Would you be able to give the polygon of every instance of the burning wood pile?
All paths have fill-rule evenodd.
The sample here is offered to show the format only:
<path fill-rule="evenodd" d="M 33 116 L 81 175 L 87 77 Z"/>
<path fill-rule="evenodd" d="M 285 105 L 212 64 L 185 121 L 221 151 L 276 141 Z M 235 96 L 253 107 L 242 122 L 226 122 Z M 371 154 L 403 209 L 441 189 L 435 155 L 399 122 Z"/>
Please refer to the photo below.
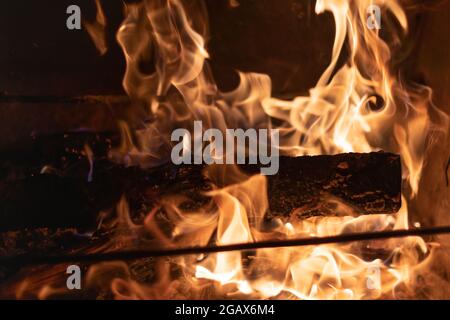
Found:
<path fill-rule="evenodd" d="M 423 228 L 411 214 L 422 210 L 424 169 L 434 160 L 442 183 L 447 178 L 446 155 L 432 153 L 433 146 L 448 143 L 449 116 L 431 101 L 431 89 L 408 78 L 409 56 L 416 23 L 409 16 L 419 7 L 419 2 L 352 0 L 285 1 L 298 20 L 314 25 L 314 16 L 327 18 L 331 45 L 317 76 L 293 72 L 294 79 L 308 83 L 309 91 L 296 90 L 284 73 L 277 71 L 273 79 L 266 73 L 247 72 L 231 73 L 240 83 L 232 90 L 221 89 L 229 80 L 224 69 L 213 65 L 215 55 L 224 57 L 217 48 L 222 38 L 213 30 L 219 22 L 208 16 L 208 11 L 245 12 L 251 5 L 234 1 L 144 0 L 125 2 L 123 18 L 115 36 L 126 62 L 123 85 L 127 96 L 37 97 L 24 95 L 4 97 L 4 103 L 95 105 L 95 111 L 107 105 L 115 117 L 94 112 L 92 127 L 49 134 L 38 133 L 2 151 L 0 195 L 0 297 L 28 298 L 205 299 L 359 299 L 443 297 L 428 288 L 437 281 L 447 280 L 446 273 L 435 266 L 443 259 L 432 235 L 450 232 L 450 226 L 430 224 Z M 101 56 L 106 56 L 115 44 L 108 36 L 108 8 L 100 1 L 95 1 L 95 17 L 82 23 Z M 84 278 L 70 287 L 67 267 L 81 270 Z M 448 203 L 448 189 L 439 193 L 443 211 Z M 290 88 L 280 95 L 280 78 Z M 98 122 L 118 123 L 107 130 Z M 272 50 L 289 51 L 290 42 L 283 48 L 268 47 Z M 243 40 L 234 33 L 237 49 Z M 266 0 L 255 5 L 263 11 Z M 207 43 L 214 42 L 212 55 Z M 231 41 L 224 50 L 233 50 Z"/>

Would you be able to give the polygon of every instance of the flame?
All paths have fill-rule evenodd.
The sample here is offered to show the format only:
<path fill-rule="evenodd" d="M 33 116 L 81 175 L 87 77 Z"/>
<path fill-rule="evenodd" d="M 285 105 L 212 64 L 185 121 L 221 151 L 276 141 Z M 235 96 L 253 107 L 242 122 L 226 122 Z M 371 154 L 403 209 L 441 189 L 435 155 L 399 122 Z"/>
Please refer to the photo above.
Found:
<path fill-rule="evenodd" d="M 93 22 L 84 21 L 84 25 L 87 31 L 95 45 L 100 54 L 100 55 L 104 55 L 108 51 L 108 47 L 106 37 L 106 19 L 100 0 L 95 0 L 96 8 L 97 12 L 96 16 L 96 20 Z"/>
<path fill-rule="evenodd" d="M 206 45 L 207 31 L 205 9 L 199 2 L 186 8 L 180 0 L 145 0 L 140 3 L 126 5 L 126 17 L 116 36 L 125 54 L 127 66 L 123 82 L 124 88 L 133 99 L 143 102 L 154 120 L 135 131 L 136 143 L 131 137 L 129 129 L 122 125 L 124 139 L 121 147 L 111 153 L 112 158 L 127 164 L 151 167 L 167 161 L 170 151 L 170 134 L 173 129 L 182 127 L 192 130 L 194 120 L 202 120 L 205 129 L 217 128 L 225 132 L 225 128 L 275 128 L 280 130 L 280 150 L 284 154 L 291 156 L 384 150 L 401 154 L 405 187 L 400 213 L 356 216 L 339 207 L 333 217 L 313 217 L 299 221 L 293 214 L 289 221 L 264 219 L 268 208 L 266 177 L 259 175 L 248 177 L 233 166 L 210 166 L 205 171 L 214 183 L 213 190 L 205 194 L 211 199 L 209 204 L 194 212 L 183 210 L 181 197 L 162 198 L 162 209 L 173 226 L 169 233 L 165 232 L 158 221 L 155 207 L 140 227 L 130 221 L 124 201 L 119 205 L 120 221 L 137 234 L 151 236 L 159 245 L 171 246 L 221 244 L 344 234 L 350 232 L 380 231 L 409 228 L 407 202 L 417 195 L 430 134 L 446 134 L 449 119 L 431 103 L 431 89 L 421 86 L 404 85 L 390 68 L 391 50 L 397 49 L 408 28 L 405 13 L 396 0 L 316 0 L 315 14 L 331 12 L 335 23 L 335 34 L 331 61 L 307 96 L 298 96 L 291 100 L 279 99 L 271 95 L 271 80 L 267 75 L 240 72 L 240 85 L 232 92 L 219 92 L 209 69 Z M 169 275 L 168 263 L 157 259 L 158 279 L 153 285 L 138 284 L 128 276 L 109 282 L 117 298 L 159 298 L 186 297 L 190 298 L 223 297 L 322 299 L 371 299 L 394 295 L 400 286 L 413 286 L 417 273 L 428 265 L 432 256 L 427 244 L 420 236 L 407 238 L 291 248 L 261 249 L 251 252 L 226 252 L 197 256 L 186 256 L 170 260 L 182 270 L 176 278 Z M 381 38 L 378 30 L 366 28 L 367 8 L 371 5 L 379 5 L 384 17 L 391 16 L 393 24 L 387 26 L 391 35 L 388 41 Z M 346 43 L 349 47 L 347 61 L 338 69 L 338 60 Z M 153 70 L 142 70 L 142 62 L 148 62 L 154 60 Z M 94 279 L 102 266 L 95 266 L 90 278 Z M 374 110 L 370 105 L 379 100 L 383 104 Z M 183 287 L 188 287 L 189 294 L 181 294 Z"/>
<path fill-rule="evenodd" d="M 223 93 L 218 90 L 208 68 L 205 44 L 206 31 L 198 33 L 193 26 L 203 19 L 186 11 L 179 0 L 168 0 L 128 6 L 128 15 L 117 36 L 126 54 L 127 66 L 123 84 L 130 95 L 146 101 L 156 120 L 139 131 L 139 146 L 134 163 L 146 167 L 157 162 L 142 161 L 142 157 L 167 157 L 161 150 L 171 130 L 178 127 L 192 128 L 193 120 L 201 120 L 211 128 L 262 127 L 280 129 L 280 151 L 291 156 L 384 150 L 401 154 L 404 168 L 404 179 L 409 187 L 399 213 L 394 215 L 382 214 L 355 217 L 344 210 L 333 217 L 313 217 L 300 221 L 294 218 L 287 221 L 275 220 L 267 222 L 264 218 L 268 208 L 266 178 L 259 175 L 247 177 L 234 167 L 218 166 L 207 168 L 207 174 L 216 182 L 214 190 L 205 194 L 211 198 L 211 205 L 199 212 L 186 212 L 181 209 L 181 200 L 172 198 L 163 201 L 163 208 L 175 226 L 170 237 L 162 235 L 153 216 L 147 218 L 146 230 L 163 243 L 176 246 L 184 245 L 229 244 L 278 238 L 283 239 L 311 236 L 326 236 L 355 232 L 408 229 L 407 201 L 417 194 L 426 151 L 426 132 L 447 130 L 449 120 L 431 104 L 429 90 L 423 87 L 407 88 L 390 72 L 389 63 L 392 49 L 400 44 L 401 35 L 407 33 L 407 18 L 397 1 L 371 1 L 317 0 L 315 10 L 318 15 L 328 10 L 334 17 L 336 31 L 330 63 L 308 95 L 285 101 L 271 96 L 271 80 L 266 74 L 240 73 L 240 84 L 234 91 Z M 295 248 L 261 249 L 251 253 L 225 252 L 199 257 L 180 257 L 173 262 L 183 269 L 183 279 L 199 297 L 204 296 L 205 280 L 213 284 L 215 297 L 246 296 L 258 298 L 341 299 L 379 298 L 392 293 L 401 284 L 412 285 L 416 272 L 429 263 L 429 248 L 421 237 Z M 388 45 L 380 36 L 379 31 L 366 28 L 366 8 L 374 3 L 395 19 L 399 30 L 391 30 L 393 35 Z M 138 68 L 139 61 L 148 54 L 149 49 L 159 53 L 153 74 L 143 74 Z M 346 42 L 350 48 L 347 62 L 336 71 L 338 59 Z M 165 298 L 149 288 L 141 298 Z M 382 252 L 383 259 L 363 257 L 370 251 Z M 376 98 L 384 104 L 376 110 L 370 107 Z M 439 122 L 431 122 L 431 111 L 439 113 Z M 130 156 L 129 150 L 122 148 L 115 156 Z M 165 286 L 173 288 L 175 280 L 165 279 Z"/>
<path fill-rule="evenodd" d="M 256 298 L 345 299 L 378 298 L 393 291 L 399 284 L 413 281 L 412 273 L 428 263 L 423 257 L 428 253 L 428 247 L 421 237 L 410 237 L 400 240 L 396 239 L 347 244 L 335 244 L 294 248 L 260 249 L 250 255 L 240 252 L 224 252 L 210 255 L 198 262 L 196 257 L 182 258 L 177 262 L 184 266 L 195 265 L 195 277 L 193 285 L 200 279 L 212 280 L 221 285 L 215 289 L 216 297 L 250 296 Z M 227 244 L 265 240 L 277 238 L 284 239 L 314 236 L 326 236 L 356 232 L 392 230 L 408 228 L 407 210 L 404 206 L 397 215 L 381 214 L 355 217 L 351 216 L 316 217 L 300 220 L 292 217 L 287 223 L 279 220 L 266 223 L 263 216 L 268 208 L 266 194 L 266 178 L 262 176 L 253 176 L 238 183 L 209 193 L 217 205 L 217 233 L 214 239 L 216 244 Z M 366 251 L 381 251 L 384 259 L 367 260 L 362 257 Z"/>

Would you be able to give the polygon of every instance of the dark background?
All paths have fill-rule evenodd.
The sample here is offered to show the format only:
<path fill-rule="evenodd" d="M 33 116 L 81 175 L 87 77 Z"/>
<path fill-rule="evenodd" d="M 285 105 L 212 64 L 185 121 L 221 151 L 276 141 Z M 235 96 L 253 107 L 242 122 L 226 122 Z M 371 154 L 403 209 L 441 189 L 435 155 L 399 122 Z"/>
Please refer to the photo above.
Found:
<path fill-rule="evenodd" d="M 115 33 L 123 18 L 123 2 L 119 0 L 103 1 L 107 24 L 109 50 L 104 56 L 100 56 L 85 30 L 67 30 L 66 25 L 66 8 L 73 3 L 80 6 L 83 19 L 90 21 L 95 19 L 95 0 L 19 0 L 17 1 L 2 1 L 0 8 L 0 35 L 3 45 L 0 54 L 0 91 L 5 94 L 50 95 L 122 94 L 121 81 L 124 69 L 124 58 L 115 40 Z M 222 89 L 232 89 L 238 79 L 232 69 L 268 73 L 274 81 L 274 90 L 278 92 L 305 91 L 314 84 L 329 61 L 334 32 L 333 20 L 331 14 L 314 15 L 314 1 L 304 0 L 287 0 L 283 1 L 263 0 L 244 0 L 235 8 L 230 7 L 228 0 L 207 0 L 206 4 L 209 15 L 210 31 L 208 46 L 214 73 Z"/>
<path fill-rule="evenodd" d="M 125 67 L 125 59 L 115 39 L 116 32 L 124 17 L 122 0 L 102 0 L 107 22 L 107 42 L 110 49 L 102 57 L 96 49 L 86 30 L 67 30 L 66 25 L 66 8 L 72 4 L 80 5 L 83 21 L 94 21 L 96 12 L 94 0 L 17 0 L 0 2 L 0 39 L 2 46 L 0 53 L 0 116 L 10 119 L 0 127 L 0 146 L 6 146 L 34 133 L 64 132 L 80 128 L 107 130 L 115 127 L 115 118 L 124 117 L 122 108 L 115 104 L 105 109 L 104 103 L 87 103 L 88 108 L 83 108 L 79 103 L 55 101 L 54 97 L 78 97 L 88 95 L 124 95 L 122 80 Z M 207 38 L 207 48 L 211 58 L 209 62 L 220 90 L 232 90 L 238 83 L 236 70 L 266 73 L 272 78 L 274 96 L 293 96 L 306 93 L 315 83 L 329 62 L 334 34 L 334 22 L 330 13 L 316 15 L 314 11 L 315 1 L 305 0 L 241 0 L 239 6 L 232 7 L 229 0 L 205 0 L 210 28 Z M 450 63 L 450 47 L 447 40 L 450 33 L 450 4 L 446 1 L 434 7 L 429 6 L 443 1 L 427 1 L 409 0 L 404 2 L 411 28 L 410 42 L 412 50 L 403 67 L 408 76 L 430 84 L 436 92 L 436 103 L 441 106 L 447 105 Z M 194 10 L 199 0 L 185 1 Z M 29 96 L 41 98 L 30 100 Z"/>

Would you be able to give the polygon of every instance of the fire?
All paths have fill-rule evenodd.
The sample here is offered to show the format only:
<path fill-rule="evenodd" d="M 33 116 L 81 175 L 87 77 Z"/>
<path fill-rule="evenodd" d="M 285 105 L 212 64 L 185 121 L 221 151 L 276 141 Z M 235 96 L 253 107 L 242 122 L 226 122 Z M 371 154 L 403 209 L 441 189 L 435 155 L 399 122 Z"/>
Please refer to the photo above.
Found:
<path fill-rule="evenodd" d="M 210 255 L 199 262 L 195 261 L 196 257 L 180 258 L 179 264 L 187 266 L 195 264 L 195 277 L 192 281 L 194 286 L 199 284 L 199 279 L 212 280 L 220 284 L 214 291 L 222 297 L 249 296 L 255 298 L 343 299 L 378 298 L 390 292 L 399 284 L 412 281 L 413 272 L 428 262 L 422 258 L 429 252 L 425 243 L 420 237 L 410 237 L 405 239 L 338 245 L 323 245 L 314 247 L 261 249 L 247 255 L 240 252 L 227 252 Z M 270 226 L 263 220 L 267 207 L 265 176 L 254 176 L 241 182 L 209 193 L 218 207 L 216 244 L 225 244 L 256 241 L 276 238 L 285 239 L 312 236 L 326 236 L 354 232 L 377 231 L 407 228 L 407 212 L 405 207 L 396 215 L 388 215 L 316 217 L 300 220 L 291 217 L 289 222 L 271 221 Z M 362 257 L 366 251 L 379 251 L 385 259 L 366 260 Z"/>
<path fill-rule="evenodd" d="M 105 32 L 106 24 L 106 18 L 103 11 L 100 0 L 95 0 L 97 11 L 96 20 L 93 22 L 85 22 L 84 25 L 87 31 L 95 45 L 100 54 L 103 55 L 107 52 L 108 48 L 106 40 L 106 30 Z"/>
<path fill-rule="evenodd" d="M 382 40 L 377 31 L 366 28 L 366 8 L 375 3 L 394 16 L 403 32 L 407 31 L 407 21 L 404 13 L 396 1 L 316 1 L 316 13 L 332 12 L 336 29 L 331 62 L 308 96 L 300 96 L 288 101 L 272 97 L 270 79 L 266 75 L 240 73 L 241 84 L 234 92 L 224 93 L 218 91 L 208 71 L 204 37 L 194 30 L 181 3 L 176 0 L 170 0 L 157 5 L 150 1 L 128 7 L 128 16 L 117 35 L 127 57 L 127 69 L 123 84 L 130 95 L 145 99 L 158 120 L 141 132 L 139 160 L 147 154 L 163 157 L 162 152 L 154 152 L 173 127 L 188 127 L 192 120 L 200 119 L 213 128 L 225 129 L 239 124 L 248 127 L 267 127 L 280 129 L 280 148 L 283 153 L 296 156 L 307 154 L 330 154 L 340 152 L 366 152 L 382 149 L 400 153 L 404 163 L 404 177 L 412 189 L 404 197 L 412 197 L 417 193 L 424 156 L 425 136 L 417 134 L 430 130 L 431 124 L 427 101 L 414 101 L 415 95 L 405 90 L 389 69 L 390 47 Z M 215 283 L 214 296 L 225 297 L 246 296 L 256 298 L 345 299 L 378 298 L 393 291 L 399 284 L 413 282 L 415 272 L 427 263 L 428 248 L 422 238 L 411 237 L 401 240 L 296 248 L 261 249 L 251 253 L 225 252 L 201 257 L 182 257 L 173 262 L 183 267 L 185 281 L 198 292 L 206 279 Z M 265 176 L 246 177 L 235 168 L 226 174 L 227 179 L 217 185 L 225 185 L 208 193 L 216 207 L 210 212 L 184 212 L 169 198 L 165 203 L 165 209 L 175 224 L 172 236 L 161 242 L 179 245 L 190 243 L 205 245 L 213 240 L 214 244 L 227 244 L 268 239 L 334 235 L 349 232 L 377 231 L 408 228 L 406 201 L 398 215 L 383 214 L 357 217 L 336 212 L 336 217 L 314 217 L 300 221 L 271 221 L 269 227 L 263 218 L 268 210 Z M 155 73 L 146 76 L 137 70 L 138 60 L 153 45 L 160 53 Z M 333 74 L 346 39 L 351 48 L 347 63 Z M 367 104 L 374 94 L 383 99 L 384 105 L 381 110 L 371 111 Z M 364 251 L 381 250 L 386 259 L 364 259 Z M 211 171 L 212 178 L 221 179 L 226 169 L 219 167 Z M 158 238 L 157 227 L 147 219 L 148 231 Z M 182 98 L 181 103 L 170 89 L 174 88 Z M 153 165 L 145 161 L 137 160 L 137 165 Z M 166 96 L 164 101 L 157 100 L 157 96 Z M 153 293 L 139 298 L 156 297 Z M 158 132 L 156 139 L 148 132 Z M 281 124 L 275 125 L 272 119 L 278 119 Z M 166 287 L 174 284 L 167 278 Z"/>
<path fill-rule="evenodd" d="M 266 177 L 259 175 L 247 177 L 234 166 L 209 166 L 206 173 L 217 184 L 206 194 L 211 200 L 210 204 L 195 212 L 183 211 L 180 199 L 174 197 L 163 199 L 162 206 L 173 226 L 169 234 L 163 231 L 156 218 L 156 209 L 150 213 L 142 226 L 132 225 L 131 220 L 124 218 L 127 214 L 126 206 L 121 202 L 121 221 L 131 230 L 150 235 L 161 245 L 176 246 L 241 243 L 272 239 L 286 239 L 313 236 L 325 236 L 356 232 L 408 229 L 407 201 L 417 196 L 427 145 L 427 133 L 446 132 L 449 119 L 431 104 L 429 88 L 406 86 L 391 71 L 389 65 L 391 54 L 407 31 L 407 17 L 396 0 L 316 0 L 315 14 L 331 11 L 335 22 L 335 34 L 331 61 L 308 95 L 284 101 L 271 95 L 271 79 L 265 74 L 239 73 L 241 85 L 233 91 L 224 93 L 219 91 L 209 70 L 206 43 L 206 18 L 200 12 L 188 13 L 180 0 L 151 1 L 145 0 L 141 3 L 127 5 L 125 19 L 116 37 L 126 56 L 127 66 L 123 84 L 131 98 L 144 102 L 155 120 L 136 132 L 137 146 L 131 142 L 126 129 L 122 146 L 110 154 L 112 158 L 130 165 L 155 166 L 167 160 L 170 154 L 170 134 L 174 128 L 193 129 L 194 120 L 200 120 L 210 128 L 217 128 L 224 132 L 228 128 L 277 128 L 280 133 L 280 153 L 293 156 L 384 150 L 401 154 L 405 187 L 403 206 L 399 213 L 358 216 L 346 210 L 338 210 L 334 217 L 313 217 L 301 220 L 293 215 L 289 221 L 265 219 L 268 207 Z M 225 252 L 199 256 L 183 256 L 170 261 L 182 271 L 176 278 L 169 276 L 169 264 L 161 259 L 157 261 L 158 280 L 152 285 L 139 284 L 128 277 L 113 280 L 111 287 L 117 298 L 182 298 L 228 297 L 302 299 L 372 299 L 394 295 L 399 286 L 413 286 L 416 274 L 428 264 L 431 258 L 428 246 L 421 237 L 408 237 L 402 239 L 288 248 L 262 249 L 251 252 Z M 366 28 L 367 8 L 371 5 L 380 6 L 384 16 L 394 19 L 389 44 L 381 38 L 378 30 Z M 155 71 L 146 73 L 140 69 L 140 63 L 156 53 Z M 349 47 L 347 62 L 338 69 L 338 59 L 347 43 Z M 376 110 L 369 108 L 375 96 L 382 100 L 382 106 Z M 97 265 L 90 272 L 90 278 L 94 279 L 100 268 L 112 266 Z M 183 286 L 189 288 L 189 294 L 181 294 Z M 431 120 L 431 114 L 437 115 L 436 120 Z"/>

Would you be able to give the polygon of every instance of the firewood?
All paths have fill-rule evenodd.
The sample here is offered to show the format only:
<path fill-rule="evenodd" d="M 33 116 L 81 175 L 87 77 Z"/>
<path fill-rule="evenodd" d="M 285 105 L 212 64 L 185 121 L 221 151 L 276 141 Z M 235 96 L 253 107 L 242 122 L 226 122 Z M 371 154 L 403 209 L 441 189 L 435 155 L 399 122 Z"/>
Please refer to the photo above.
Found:
<path fill-rule="evenodd" d="M 211 189 L 211 183 L 203 173 L 204 165 L 174 165 L 170 163 L 151 169 L 144 169 L 116 164 L 107 159 L 107 152 L 116 139 L 92 134 L 84 133 L 59 137 L 41 137 L 34 142 L 30 153 L 25 152 L 27 148 L 3 158 L 0 186 L 0 231 L 17 230 L 42 227 L 91 229 L 96 227 L 96 217 L 100 211 L 114 208 L 122 195 L 127 196 L 133 217 L 157 206 L 163 197 L 173 195 L 184 195 L 190 200 L 183 204 L 186 209 L 197 209 L 209 200 L 203 192 Z M 280 157 L 280 166 L 278 174 L 268 177 L 269 217 L 288 217 L 294 213 L 303 217 L 314 215 L 337 215 L 337 203 L 345 204 L 359 214 L 394 213 L 400 209 L 401 170 L 400 157 L 392 153 L 377 152 L 365 154 L 353 153 L 333 155 L 293 157 Z M 94 157 L 92 180 L 87 179 L 91 168 L 88 159 L 81 154 L 85 142 L 92 146 Z M 260 168 L 256 165 L 240 165 L 249 174 L 258 173 Z M 45 173 L 40 173 L 45 162 L 53 168 Z"/>
<path fill-rule="evenodd" d="M 304 217 L 312 215 L 330 215 L 337 214 L 337 203 L 351 206 L 358 214 L 394 213 L 399 210 L 401 203 L 401 162 L 399 156 L 391 153 L 375 152 L 371 153 L 351 153 L 332 155 L 306 156 L 293 158 L 289 157 L 281 157 L 279 174 L 269 177 L 269 188 L 268 192 L 271 216 L 285 216 L 294 211 Z"/>

